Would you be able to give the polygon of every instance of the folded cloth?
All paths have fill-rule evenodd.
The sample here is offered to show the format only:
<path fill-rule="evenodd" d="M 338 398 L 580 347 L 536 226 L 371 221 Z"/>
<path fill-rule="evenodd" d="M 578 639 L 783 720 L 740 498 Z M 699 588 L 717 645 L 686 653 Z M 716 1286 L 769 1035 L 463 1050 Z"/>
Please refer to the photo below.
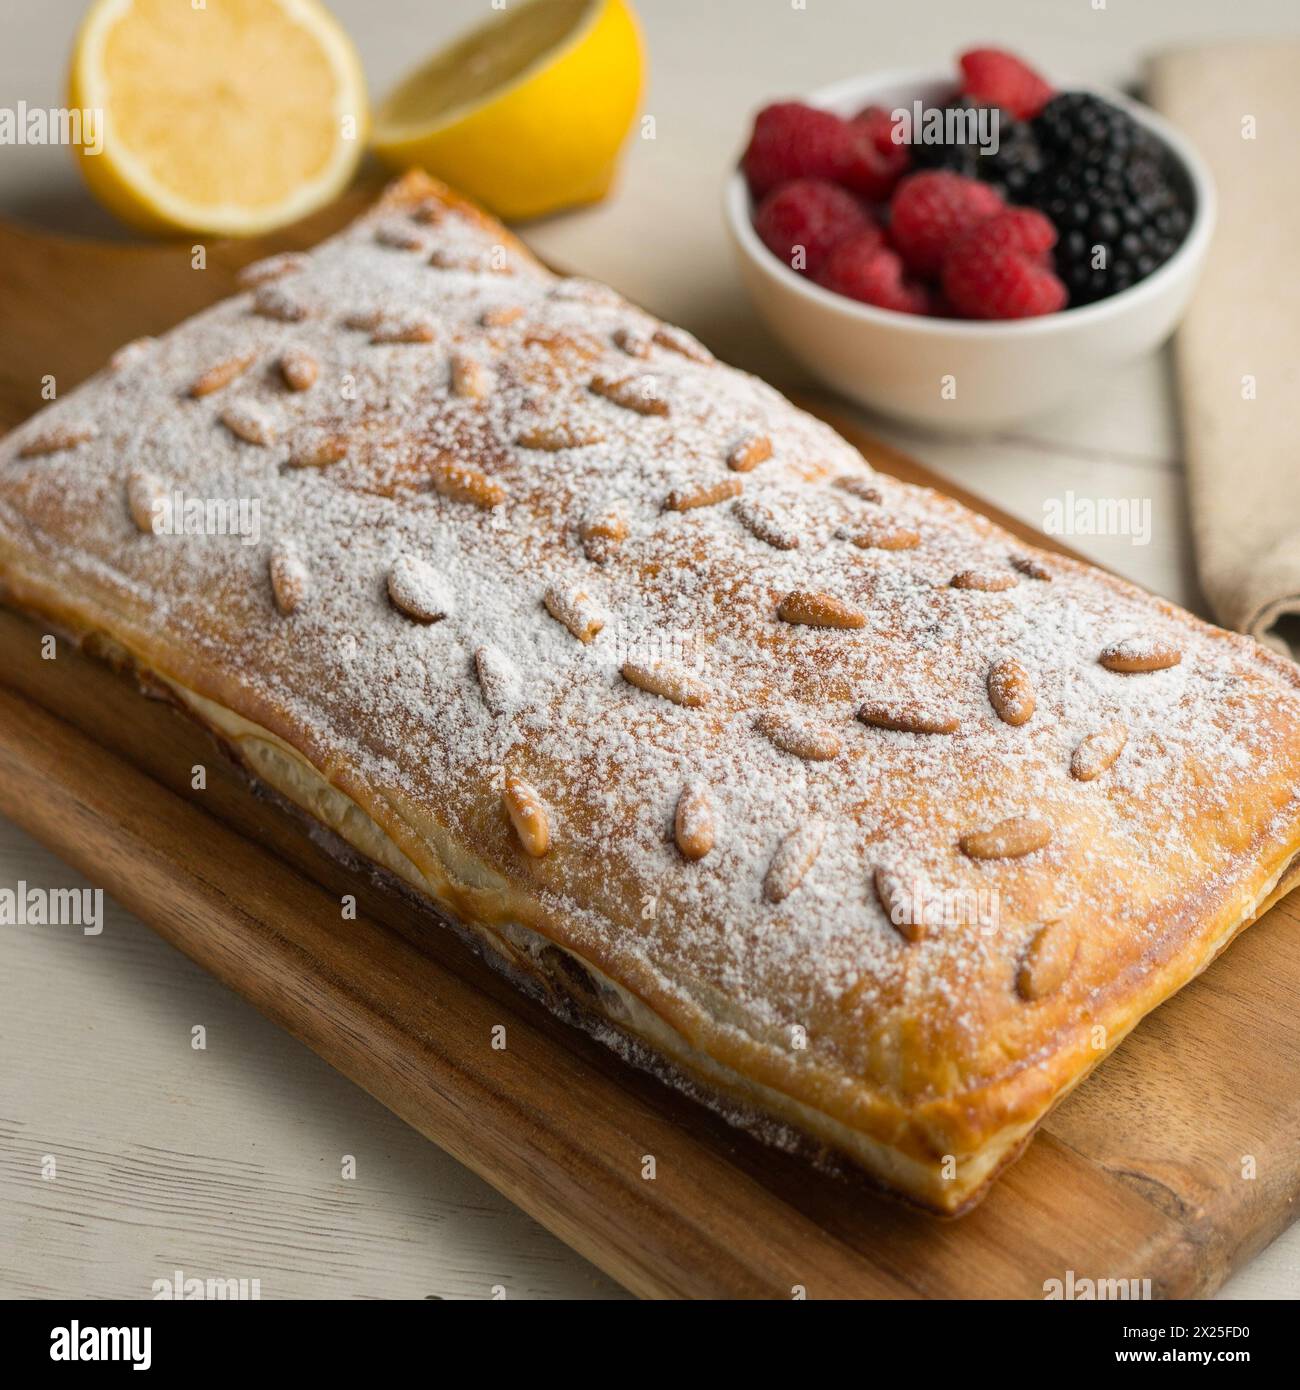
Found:
<path fill-rule="evenodd" d="M 1210 166 L 1218 189 L 1219 222 L 1202 282 L 1176 340 L 1175 350 L 1187 460 L 1193 533 L 1202 588 L 1221 624 L 1252 634 L 1283 652 L 1300 631 L 1300 205 L 1296 139 L 1300 126 L 1300 42 L 1279 40 L 1185 48 L 1160 54 L 1151 64 L 1148 91 L 1151 102 L 1191 139 Z"/>

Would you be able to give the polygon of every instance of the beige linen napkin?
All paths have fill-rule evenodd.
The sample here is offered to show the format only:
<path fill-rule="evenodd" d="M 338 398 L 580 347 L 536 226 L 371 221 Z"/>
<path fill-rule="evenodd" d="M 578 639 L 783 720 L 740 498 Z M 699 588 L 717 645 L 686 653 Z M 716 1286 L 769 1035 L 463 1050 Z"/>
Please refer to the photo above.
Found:
<path fill-rule="evenodd" d="M 1205 273 L 1175 344 L 1195 546 L 1202 587 L 1220 621 L 1284 651 L 1300 630 L 1300 41 L 1281 40 L 1189 48 L 1160 54 L 1150 66 L 1150 101 L 1190 138 L 1210 166 L 1218 189 L 1218 222 Z"/>

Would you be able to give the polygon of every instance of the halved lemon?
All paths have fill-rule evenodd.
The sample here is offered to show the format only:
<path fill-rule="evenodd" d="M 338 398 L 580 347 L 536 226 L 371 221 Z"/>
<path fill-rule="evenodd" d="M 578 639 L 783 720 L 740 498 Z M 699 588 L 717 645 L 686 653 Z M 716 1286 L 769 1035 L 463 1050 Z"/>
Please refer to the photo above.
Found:
<path fill-rule="evenodd" d="M 530 0 L 442 51 L 402 81 L 381 104 L 375 116 L 374 144 L 379 156 L 398 169 L 417 165 L 478 200 L 504 219 L 519 220 L 602 198 L 611 186 L 619 152 L 633 120 L 641 92 L 643 68 L 638 27 L 626 0 Z"/>
<path fill-rule="evenodd" d="M 69 105 L 103 112 L 104 144 L 99 154 L 78 147 L 79 163 L 94 195 L 123 219 L 146 230 L 241 236 L 264 232 L 303 216 L 336 196 L 350 179 L 364 147 L 369 118 L 364 77 L 352 43 L 317 0 L 211 0 L 197 8 L 187 0 L 96 0 L 78 32 L 69 75 Z"/>

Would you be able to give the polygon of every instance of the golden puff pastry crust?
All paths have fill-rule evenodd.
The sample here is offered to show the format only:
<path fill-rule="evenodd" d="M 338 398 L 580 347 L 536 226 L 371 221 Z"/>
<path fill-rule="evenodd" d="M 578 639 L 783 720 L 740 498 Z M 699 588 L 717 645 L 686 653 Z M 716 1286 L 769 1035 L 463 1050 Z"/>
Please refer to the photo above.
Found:
<path fill-rule="evenodd" d="M 253 266 L 243 292 L 154 341 L 130 345 L 100 374 L 0 444 L 0 577 L 10 601 L 118 649 L 223 736 L 258 775 L 476 935 L 515 975 L 562 978 L 600 1030 L 739 1110 L 771 1119 L 856 1161 L 892 1190 L 947 1214 L 973 1202 L 1052 1106 L 1150 1010 L 1188 981 L 1281 890 L 1300 841 L 1300 681 L 1286 661 L 1088 566 L 1036 551 L 947 498 L 876 473 L 832 430 L 599 284 L 552 275 L 500 226 L 431 180 L 411 174 L 346 231 L 314 251 Z"/>

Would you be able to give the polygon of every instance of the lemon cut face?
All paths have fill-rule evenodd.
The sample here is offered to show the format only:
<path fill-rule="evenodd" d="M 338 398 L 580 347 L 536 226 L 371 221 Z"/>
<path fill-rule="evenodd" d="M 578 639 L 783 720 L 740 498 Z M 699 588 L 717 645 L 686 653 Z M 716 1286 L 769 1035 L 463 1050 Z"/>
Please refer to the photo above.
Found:
<path fill-rule="evenodd" d="M 82 170 L 95 195 L 128 223 L 153 231 L 249 236 L 300 218 L 336 196 L 351 178 L 363 149 L 369 124 L 366 91 L 359 60 L 347 36 L 316 0 L 211 0 L 197 9 L 186 0 L 97 0 L 87 15 L 76 41 L 69 80 L 70 105 L 103 111 L 104 147 L 99 155 L 78 150 Z"/>
<path fill-rule="evenodd" d="M 612 183 L 620 150 L 637 112 L 643 76 L 641 44 L 634 16 L 624 0 L 530 0 L 467 35 L 413 72 L 394 89 L 376 112 L 374 142 L 381 159 L 398 169 L 417 165 L 471 196 L 508 221 L 527 219 L 603 197 Z"/>

